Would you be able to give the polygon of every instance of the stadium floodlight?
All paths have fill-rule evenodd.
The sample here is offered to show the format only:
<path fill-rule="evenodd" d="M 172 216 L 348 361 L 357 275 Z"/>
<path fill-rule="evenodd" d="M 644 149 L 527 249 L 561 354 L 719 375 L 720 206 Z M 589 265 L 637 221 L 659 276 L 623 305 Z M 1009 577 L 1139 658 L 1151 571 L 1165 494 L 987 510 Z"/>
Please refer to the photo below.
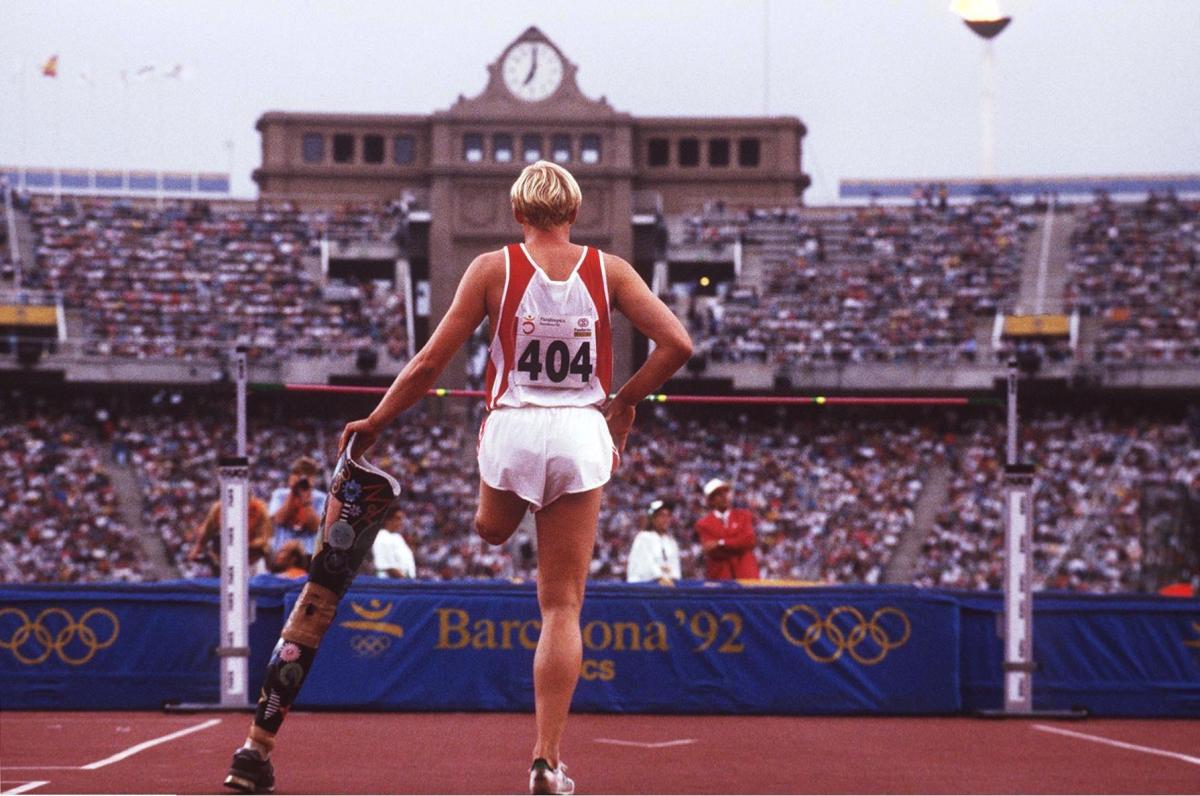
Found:
<path fill-rule="evenodd" d="M 1006 29 L 1012 20 L 1012 16 L 1005 16 L 1000 12 L 998 0 L 951 0 L 950 10 L 961 17 L 966 26 L 984 42 L 983 59 L 982 120 L 982 177 L 993 177 L 995 173 L 995 137 L 994 128 L 995 118 L 994 57 L 992 41 Z"/>

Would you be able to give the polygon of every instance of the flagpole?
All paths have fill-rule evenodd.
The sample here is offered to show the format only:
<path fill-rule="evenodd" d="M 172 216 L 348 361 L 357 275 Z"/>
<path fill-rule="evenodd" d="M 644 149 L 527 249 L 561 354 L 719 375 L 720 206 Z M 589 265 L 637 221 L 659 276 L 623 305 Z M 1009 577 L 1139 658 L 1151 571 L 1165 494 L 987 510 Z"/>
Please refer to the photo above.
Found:
<path fill-rule="evenodd" d="M 26 101 L 26 76 L 27 62 L 22 56 L 19 78 L 19 117 L 20 137 L 21 177 L 22 188 L 24 187 L 25 173 L 29 163 L 27 136 L 28 112 Z"/>
<path fill-rule="evenodd" d="M 62 165 L 61 159 L 63 150 L 61 132 L 60 109 L 61 105 L 60 96 L 62 83 L 58 83 L 58 71 L 56 62 L 56 73 L 50 78 L 57 84 L 50 90 L 53 92 L 50 111 L 52 116 L 52 139 L 54 143 L 55 159 L 58 163 L 52 164 L 53 182 L 53 195 L 57 204 L 61 197 Z"/>

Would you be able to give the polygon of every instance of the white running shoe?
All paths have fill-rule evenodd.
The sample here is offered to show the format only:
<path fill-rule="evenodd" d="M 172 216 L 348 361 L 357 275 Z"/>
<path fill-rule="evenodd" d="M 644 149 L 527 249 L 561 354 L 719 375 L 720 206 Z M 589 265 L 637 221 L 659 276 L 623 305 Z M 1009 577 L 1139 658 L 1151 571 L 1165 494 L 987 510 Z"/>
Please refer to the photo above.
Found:
<path fill-rule="evenodd" d="M 529 794 L 560 794 L 568 796 L 575 793 L 575 784 L 566 774 L 566 765 L 561 761 L 557 768 L 552 768 L 544 758 L 537 758 L 530 767 Z"/>

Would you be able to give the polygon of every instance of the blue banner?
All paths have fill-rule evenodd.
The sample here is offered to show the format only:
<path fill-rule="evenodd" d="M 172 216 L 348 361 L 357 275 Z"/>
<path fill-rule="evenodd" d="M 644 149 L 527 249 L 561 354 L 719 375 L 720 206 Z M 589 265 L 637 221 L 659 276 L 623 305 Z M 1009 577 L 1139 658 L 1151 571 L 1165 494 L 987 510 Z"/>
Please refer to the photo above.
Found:
<path fill-rule="evenodd" d="M 1045 593 L 1034 596 L 1034 708 L 1063 710 L 1083 707 L 1094 714 L 1136 716 L 1200 716 L 1200 600 L 1134 595 L 1109 596 Z M 963 710 L 999 707 L 1002 703 L 1002 642 L 999 632 L 1003 612 L 1001 596 L 992 594 L 958 593 L 962 609 Z"/>
<path fill-rule="evenodd" d="M 0 588 L 0 703 L 5 708 L 70 709 L 156 709 L 168 702 L 217 702 L 218 693 L 218 598 L 215 579 L 132 585 L 63 586 L 51 585 Z M 283 589 L 272 580 L 271 586 L 250 588 L 256 621 L 251 626 L 251 672 L 262 672 L 283 622 Z"/>
<path fill-rule="evenodd" d="M 827 589 L 794 590 L 687 587 L 681 588 L 594 584 L 589 591 L 582 617 L 584 660 L 573 707 L 585 711 L 679 713 L 949 713 L 959 708 L 957 605 L 950 599 L 913 590 Z M 454 710 L 532 710 L 533 704 L 532 661 L 541 628 L 533 586 L 376 585 L 365 579 L 342 601 L 297 706 Z"/>
<path fill-rule="evenodd" d="M 574 708 L 600 712 L 839 714 L 947 714 L 1001 706 L 1000 596 L 898 587 L 781 588 L 691 583 L 672 588 L 606 583 L 590 585 L 583 613 L 584 658 Z M 342 600 L 297 707 L 415 710 L 532 710 L 532 659 L 541 629 L 534 585 L 502 582 L 395 582 L 363 577 Z M 5 708 L 155 709 L 168 702 L 217 700 L 217 584 L 210 580 L 137 585 L 3 587 L 0 591 L 0 700 Z M 1035 707 L 1082 707 L 1103 715 L 1200 715 L 1200 602 L 1156 597 L 1086 597 L 1050 594 L 1035 599 Z M 268 577 L 252 582 L 251 681 L 256 684 L 301 584 Z"/>

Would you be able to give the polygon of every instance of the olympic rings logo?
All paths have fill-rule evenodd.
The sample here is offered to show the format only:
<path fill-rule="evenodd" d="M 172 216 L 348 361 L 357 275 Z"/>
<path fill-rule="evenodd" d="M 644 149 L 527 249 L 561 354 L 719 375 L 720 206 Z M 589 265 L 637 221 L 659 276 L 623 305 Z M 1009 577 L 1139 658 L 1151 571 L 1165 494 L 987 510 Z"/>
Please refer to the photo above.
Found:
<path fill-rule="evenodd" d="M 824 664 L 833 663 L 845 653 L 860 664 L 869 666 L 879 664 L 890 651 L 903 646 L 911 637 L 911 622 L 900 609 L 890 606 L 877 609 L 868 621 L 860 610 L 850 606 L 834 607 L 824 619 L 817 609 L 801 603 L 786 610 L 781 618 L 781 632 L 788 642 L 803 649 L 813 661 Z"/>
<path fill-rule="evenodd" d="M 377 657 L 391 646 L 391 639 L 386 636 L 372 634 L 370 635 L 356 635 L 351 638 L 351 644 L 352 648 L 359 656 L 372 658 Z"/>
<path fill-rule="evenodd" d="M 0 637 L 0 649 L 9 649 L 20 664 L 39 665 L 55 653 L 67 665 L 80 666 L 91 660 L 98 651 L 112 646 L 118 637 L 119 623 L 114 613 L 104 608 L 93 608 L 84 613 L 77 622 L 65 608 L 55 607 L 43 609 L 32 621 L 23 610 L 11 607 L 0 608 L 0 633 L 12 623 L 5 618 L 14 617 L 18 623 L 6 640 Z M 107 631 L 103 641 L 99 636 Z"/>

